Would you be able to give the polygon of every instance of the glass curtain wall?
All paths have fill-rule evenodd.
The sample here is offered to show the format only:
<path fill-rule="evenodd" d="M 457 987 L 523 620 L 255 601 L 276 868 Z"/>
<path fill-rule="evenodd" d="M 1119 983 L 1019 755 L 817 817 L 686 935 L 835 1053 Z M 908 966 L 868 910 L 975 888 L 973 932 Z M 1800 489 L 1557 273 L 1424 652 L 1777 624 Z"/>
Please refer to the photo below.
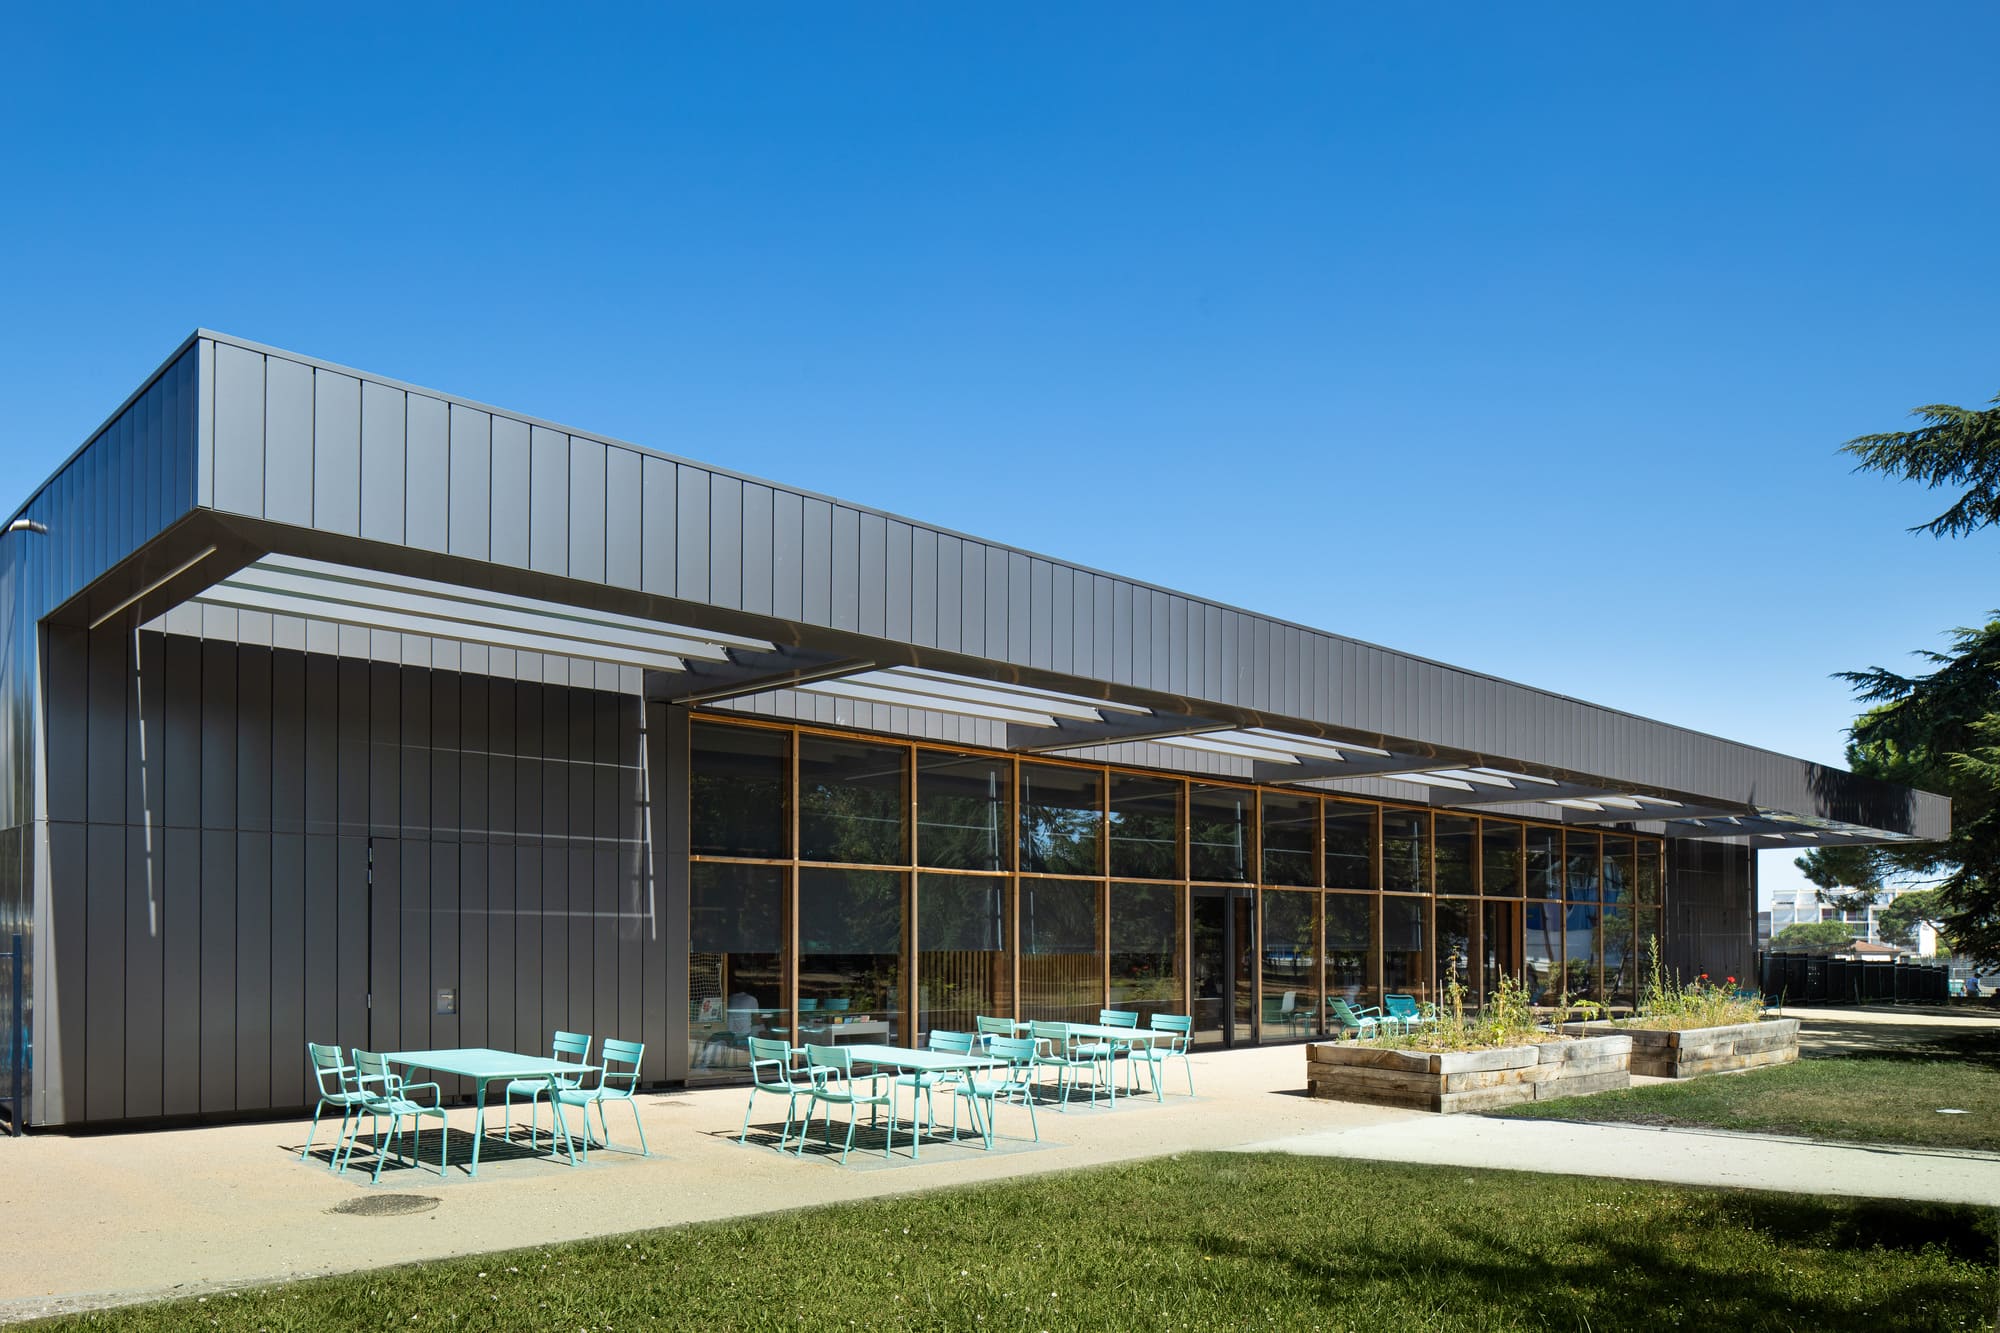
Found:
<path fill-rule="evenodd" d="M 703 718 L 691 725 L 690 1064 L 695 1071 L 741 1070 L 750 1035 L 825 1041 L 922 1041 L 933 1028 L 967 1030 L 981 1013 L 1089 1022 L 1105 1004 L 1142 1012 L 1190 1012 L 1190 886 L 1238 886 L 1225 907 L 1238 947 L 1232 960 L 1235 1040 L 1287 1041 L 1324 1031 L 1326 997 L 1376 1004 L 1386 989 L 1435 1000 L 1451 972 L 1477 997 L 1504 975 L 1522 975 L 1537 1002 L 1561 993 L 1631 1004 L 1662 924 L 1663 844 L 1657 839 L 1123 770 Z"/>

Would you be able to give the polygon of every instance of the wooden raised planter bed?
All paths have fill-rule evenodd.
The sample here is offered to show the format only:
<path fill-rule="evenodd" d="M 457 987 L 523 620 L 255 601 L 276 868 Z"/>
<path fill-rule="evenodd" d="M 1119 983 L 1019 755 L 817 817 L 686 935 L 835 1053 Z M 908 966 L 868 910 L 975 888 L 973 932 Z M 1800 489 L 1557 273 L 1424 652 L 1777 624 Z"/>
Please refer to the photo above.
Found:
<path fill-rule="evenodd" d="M 1487 1050 L 1437 1053 L 1378 1047 L 1360 1043 L 1317 1043 L 1307 1046 L 1308 1091 L 1310 1096 L 1448 1113 L 1485 1110 L 1529 1101 L 1625 1088 L 1630 1084 L 1631 1037 L 1623 1032 Z"/>
<path fill-rule="evenodd" d="M 1726 1026 L 1680 1030 L 1664 1030 L 1604 1023 L 1571 1024 L 1564 1030 L 1580 1036 L 1615 1032 L 1632 1038 L 1631 1074 L 1676 1079 L 1794 1062 L 1798 1057 L 1799 1020 L 1779 1018 Z"/>

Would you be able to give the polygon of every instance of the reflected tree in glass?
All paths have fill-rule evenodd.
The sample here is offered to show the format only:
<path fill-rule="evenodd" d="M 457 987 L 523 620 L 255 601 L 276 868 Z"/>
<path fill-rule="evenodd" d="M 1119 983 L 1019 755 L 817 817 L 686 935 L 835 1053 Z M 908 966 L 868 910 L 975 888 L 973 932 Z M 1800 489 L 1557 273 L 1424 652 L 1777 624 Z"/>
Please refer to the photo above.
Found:
<path fill-rule="evenodd" d="M 1328 994 L 1337 996 L 1352 1004 L 1367 1006 L 1379 1004 L 1375 913 L 1379 899 L 1372 895 L 1329 893 L 1324 896 Z"/>
<path fill-rule="evenodd" d="M 1110 946 L 1109 971 L 1111 1007 L 1129 1010 L 1148 1016 L 1160 1012 L 1185 1013 L 1182 971 L 1180 888 L 1171 885 L 1114 883 L 1110 887 Z"/>
<path fill-rule="evenodd" d="M 902 945 L 908 877 L 900 872 L 801 868 L 798 894 L 800 1042 L 854 1041 L 899 1043 L 903 961 Z M 813 1013 L 804 1012 L 804 1001 L 814 1001 Z"/>
<path fill-rule="evenodd" d="M 1180 879 L 1179 830 L 1182 783 L 1178 780 L 1114 773 L 1109 780 L 1109 844 L 1110 874 L 1115 878 Z"/>
<path fill-rule="evenodd" d="M 918 1043 L 924 1042 L 933 1029 L 974 1032 L 978 1016 L 1011 1016 L 1013 1006 L 1011 953 L 1008 948 L 1008 879 L 966 875 L 923 874 L 919 876 L 917 924 Z"/>
<path fill-rule="evenodd" d="M 1190 878 L 1203 881 L 1244 882 L 1251 876 L 1250 841 L 1252 835 L 1256 793 L 1251 789 L 1195 785 L 1189 795 Z"/>
<path fill-rule="evenodd" d="M 1383 887 L 1386 892 L 1429 893 L 1430 883 L 1426 870 L 1429 848 L 1429 814 L 1404 810 L 1384 809 L 1382 816 Z"/>
<path fill-rule="evenodd" d="M 1104 821 L 1102 775 L 1098 770 L 1025 764 L 1021 765 L 1020 868 L 1025 872 L 1067 875 L 1093 875 L 1101 873 L 1101 853 Z"/>
<path fill-rule="evenodd" d="M 1006 870 L 1010 842 L 1008 806 L 1012 777 L 1010 761 L 994 757 L 919 751 L 917 762 L 917 836 L 919 864 L 929 867 L 972 870 Z"/>
<path fill-rule="evenodd" d="M 1483 860 L 1481 892 L 1487 897 L 1518 897 L 1522 894 L 1523 876 L 1522 828 L 1518 825 L 1494 820 L 1483 820 L 1482 825 Z"/>
<path fill-rule="evenodd" d="M 1020 880 L 1021 1017 L 1032 1020 L 1094 1023 L 1098 1010 L 1103 1007 L 1102 942 L 1098 905 L 1098 882 L 1031 878 Z"/>
<path fill-rule="evenodd" d="M 1262 834 L 1263 882 L 1270 885 L 1291 886 L 1316 886 L 1318 882 L 1318 863 L 1317 838 L 1321 816 L 1321 802 L 1316 798 L 1266 793 L 1262 800 Z"/>
<path fill-rule="evenodd" d="M 1378 888 L 1376 868 L 1378 849 L 1376 807 L 1328 800 L 1325 804 L 1324 829 L 1325 884 L 1327 888 L 1371 892 Z"/>
<path fill-rule="evenodd" d="M 805 734 L 799 742 L 800 859 L 855 864 L 895 865 L 907 862 L 906 750 Z"/>
<path fill-rule="evenodd" d="M 1319 1005 L 1318 971 L 1320 955 L 1316 892 L 1265 890 L 1261 893 L 1262 927 L 1261 977 L 1263 1006 L 1260 1040 L 1268 1043 L 1310 1036 L 1316 1030 Z"/>
<path fill-rule="evenodd" d="M 697 722 L 691 726 L 689 791 L 691 850 L 694 855 L 778 859 L 789 857 L 790 736 L 783 731 Z"/>
<path fill-rule="evenodd" d="M 1479 843 L 1477 821 L 1468 817 L 1439 814 L 1434 817 L 1434 856 L 1435 892 L 1439 895 L 1469 896 L 1477 892 L 1476 872 Z"/>

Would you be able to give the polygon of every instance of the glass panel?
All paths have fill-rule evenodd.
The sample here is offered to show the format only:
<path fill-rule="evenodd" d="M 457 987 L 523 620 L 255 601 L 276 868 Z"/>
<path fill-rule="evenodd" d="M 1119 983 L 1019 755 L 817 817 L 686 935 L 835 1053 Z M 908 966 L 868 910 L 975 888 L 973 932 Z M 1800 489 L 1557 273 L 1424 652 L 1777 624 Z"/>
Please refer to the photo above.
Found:
<path fill-rule="evenodd" d="M 1440 895 L 1472 895 L 1478 892 L 1475 880 L 1476 858 L 1478 854 L 1478 821 L 1468 817 L 1439 814 L 1434 817 L 1435 892 Z"/>
<path fill-rule="evenodd" d="M 1654 905 L 1660 902 L 1660 860 L 1662 844 L 1646 839 L 1639 840 L 1635 868 L 1633 897 L 1635 902 L 1642 905 Z"/>
<path fill-rule="evenodd" d="M 1180 799 L 1184 783 L 1174 780 L 1114 773 L 1110 780 L 1109 811 L 1109 844 L 1110 874 L 1115 877 L 1154 879 L 1180 879 L 1179 831 Z"/>
<path fill-rule="evenodd" d="M 1174 885 L 1114 884 L 1110 886 L 1110 1007 L 1133 1011 L 1145 1016 L 1160 1012 L 1183 1013 L 1182 1002 L 1180 889 Z"/>
<path fill-rule="evenodd" d="M 1634 921 L 1631 907 L 1623 903 L 1607 903 L 1604 909 L 1603 956 L 1605 1001 L 1611 1005 L 1630 1006 L 1635 1003 L 1638 959 L 1633 950 Z"/>
<path fill-rule="evenodd" d="M 1239 882 L 1249 879 L 1249 851 L 1255 796 L 1252 789 L 1196 786 L 1190 791 L 1190 878 L 1197 880 Z"/>
<path fill-rule="evenodd" d="M 1103 1004 L 1102 945 L 1097 882 L 1027 879 L 1020 881 L 1021 1017 L 1032 1020 L 1094 1023 Z"/>
<path fill-rule="evenodd" d="M 1008 803 L 1012 778 L 1010 761 L 991 757 L 919 751 L 917 758 L 917 837 L 919 865 L 972 870 L 1006 870 L 1008 843 Z"/>
<path fill-rule="evenodd" d="M 1602 959 L 1600 928 L 1600 910 L 1595 904 L 1576 904 L 1568 907 L 1564 917 L 1564 987 L 1574 999 L 1598 1000 L 1602 998 L 1599 975 Z"/>
<path fill-rule="evenodd" d="M 789 1039 L 792 1030 L 782 996 L 787 871 L 781 867 L 697 862 L 690 867 L 690 960 L 689 1059 L 691 1071 L 748 1068 L 748 1039 L 753 1036 Z"/>
<path fill-rule="evenodd" d="M 1572 901 L 1597 901 L 1599 897 L 1599 840 L 1596 834 L 1571 832 L 1566 835 L 1567 877 L 1566 897 Z"/>
<path fill-rule="evenodd" d="M 1482 892 L 1487 896 L 1519 897 L 1522 891 L 1523 873 L 1522 867 L 1521 826 L 1487 820 L 1482 822 L 1483 865 L 1482 870 Z"/>
<path fill-rule="evenodd" d="M 1529 825 L 1525 832 L 1526 864 L 1526 892 L 1528 897 L 1553 900 L 1561 899 L 1563 888 L 1561 831 L 1553 828 Z"/>
<path fill-rule="evenodd" d="M 1102 774 L 1096 770 L 1023 764 L 1020 771 L 1020 869 L 1028 872 L 1093 875 L 1100 873 L 1103 814 Z"/>
<path fill-rule="evenodd" d="M 1606 835 L 1603 841 L 1602 889 L 1603 901 L 1608 904 L 1627 900 L 1630 890 L 1633 843 L 1630 838 Z"/>
<path fill-rule="evenodd" d="M 1229 892 L 1231 915 L 1233 919 L 1234 956 L 1231 975 L 1233 1020 L 1232 1043 L 1240 1045 L 1252 1042 L 1256 967 L 1256 906 L 1253 892 L 1248 889 Z"/>
<path fill-rule="evenodd" d="M 1661 914 L 1654 910 L 1637 910 L 1635 925 L 1635 963 L 1642 984 L 1650 984 L 1654 957 L 1653 950 L 1658 946 L 1661 936 Z M 1664 958 L 1660 966 L 1664 976 L 1665 971 Z"/>
<path fill-rule="evenodd" d="M 1267 890 L 1262 893 L 1262 1019 L 1259 1039 L 1267 1043 L 1311 1036 L 1317 1029 L 1319 946 L 1318 942 L 1317 893 Z"/>
<path fill-rule="evenodd" d="M 1379 969 L 1376 942 L 1376 896 L 1328 893 L 1324 899 L 1328 994 L 1365 1007 L 1380 1003 L 1376 980 Z"/>
<path fill-rule="evenodd" d="M 1329 801 L 1325 805 L 1325 883 L 1327 887 L 1372 892 L 1378 888 L 1376 869 L 1377 838 L 1376 833 L 1377 807 Z"/>
<path fill-rule="evenodd" d="M 1422 1001 L 1429 998 L 1428 938 L 1430 921 L 1430 900 L 1422 898 L 1386 896 L 1382 899 L 1384 993 L 1407 993 Z"/>
<path fill-rule="evenodd" d="M 1520 979 L 1520 938 L 1521 904 L 1513 902 L 1484 902 L 1482 906 L 1482 960 L 1481 979 L 1482 995 L 1492 995 L 1503 975 Z"/>
<path fill-rule="evenodd" d="M 1435 994 L 1441 1004 L 1446 996 L 1445 981 L 1454 974 L 1465 993 L 1465 1002 L 1469 1007 L 1476 1005 L 1475 982 L 1472 969 L 1474 954 L 1477 902 L 1468 898 L 1439 898 L 1436 903 Z"/>
<path fill-rule="evenodd" d="M 1007 943 L 1009 934 L 1008 879 L 979 876 L 920 874 L 917 918 L 918 1044 L 924 1043 L 932 1029 L 972 1032 L 980 1015 L 1011 1015 L 1013 1008 L 1013 961 Z"/>
<path fill-rule="evenodd" d="M 1525 905 L 1524 922 L 1524 977 L 1531 1002 L 1539 1004 L 1552 1002 L 1555 997 L 1551 990 L 1558 985 L 1558 970 L 1561 958 L 1560 905 L 1532 901 Z"/>
<path fill-rule="evenodd" d="M 1384 808 L 1382 815 L 1383 888 L 1386 892 L 1430 892 L 1429 878 L 1426 873 L 1429 815 L 1423 812 Z"/>
<path fill-rule="evenodd" d="M 690 784 L 691 852 L 696 855 L 781 859 L 789 856 L 789 820 L 787 796 L 790 786 L 789 734 L 783 732 L 697 722 L 690 727 Z"/>
<path fill-rule="evenodd" d="M 1205 1044 L 1223 1041 L 1231 987 L 1231 960 L 1227 949 L 1230 906 L 1226 889 L 1193 889 L 1190 902 L 1192 981 L 1190 1004 L 1194 1041 Z"/>
<path fill-rule="evenodd" d="M 903 749 L 804 734 L 799 740 L 800 859 L 870 865 L 907 863 L 905 770 L 909 752 Z"/>
<path fill-rule="evenodd" d="M 894 872 L 806 868 L 799 871 L 799 1044 L 851 1042 L 901 1044 L 900 1010 L 903 992 L 903 938 L 908 876 Z"/>
<path fill-rule="evenodd" d="M 1317 838 L 1321 802 L 1316 798 L 1266 793 L 1262 800 L 1262 850 L 1264 883 L 1277 885 L 1314 886 L 1318 885 Z"/>

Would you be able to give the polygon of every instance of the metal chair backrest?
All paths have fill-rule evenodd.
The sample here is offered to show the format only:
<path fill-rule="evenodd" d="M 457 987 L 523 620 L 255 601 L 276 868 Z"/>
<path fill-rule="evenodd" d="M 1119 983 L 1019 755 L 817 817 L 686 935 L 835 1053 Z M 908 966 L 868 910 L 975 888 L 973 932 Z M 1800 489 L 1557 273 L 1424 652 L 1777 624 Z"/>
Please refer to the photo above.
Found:
<path fill-rule="evenodd" d="M 1012 1071 L 1032 1063 L 1036 1053 L 1036 1043 L 1032 1038 L 996 1037 L 989 1043 L 988 1050 L 995 1058 L 1007 1060 Z"/>
<path fill-rule="evenodd" d="M 1412 1019 L 1421 1017 L 1421 1009 L 1414 996 L 1404 993 L 1389 993 L 1384 996 L 1384 1006 L 1388 1013 L 1400 1019 Z"/>
<path fill-rule="evenodd" d="M 356 1048 L 353 1053 L 353 1064 L 356 1071 L 356 1084 L 360 1090 L 366 1092 L 369 1084 L 380 1084 L 380 1096 L 393 1097 L 400 1093 L 404 1081 L 393 1073 L 386 1058 L 380 1053 L 369 1052 Z"/>
<path fill-rule="evenodd" d="M 1166 1013 L 1156 1013 L 1150 1016 L 1150 1027 L 1155 1030 L 1171 1032 L 1185 1036 L 1191 1034 L 1192 1023 L 1191 1016 Z"/>
<path fill-rule="evenodd" d="M 1111 1009 L 1099 1010 L 1098 1021 L 1100 1026 L 1137 1029 L 1140 1015 L 1135 1012 Z"/>
<path fill-rule="evenodd" d="M 791 1091 L 792 1085 L 790 1079 L 792 1049 L 785 1041 L 751 1036 L 747 1041 L 751 1059 L 750 1066 L 753 1082 L 758 1086 L 781 1091 Z M 768 1067 L 775 1067 L 769 1077 L 763 1072 Z"/>
<path fill-rule="evenodd" d="M 852 1053 L 845 1047 L 808 1044 L 804 1048 L 806 1053 L 808 1070 L 813 1073 L 817 1082 L 822 1074 L 831 1072 L 847 1076 L 852 1073 Z"/>
<path fill-rule="evenodd" d="M 802 998 L 797 1001 L 797 1008 L 800 1013 L 815 1012 L 819 1009 L 819 1000 L 815 998 Z"/>
<path fill-rule="evenodd" d="M 999 1036 L 1013 1036 L 1015 1032 L 1015 1023 L 1011 1020 L 999 1017 L 979 1016 L 975 1019 L 977 1031 L 980 1035 Z"/>
<path fill-rule="evenodd" d="M 354 1071 L 352 1066 L 346 1063 L 338 1046 L 308 1042 L 309 1055 L 320 1096 L 329 1097 L 355 1092 L 357 1088 L 350 1076 Z M 334 1086 L 328 1087 L 329 1075 L 334 1079 Z"/>
<path fill-rule="evenodd" d="M 588 1035 L 559 1030 L 555 1033 L 552 1043 L 552 1058 L 563 1062 L 568 1057 L 574 1057 L 573 1063 L 588 1064 L 592 1037 Z M 573 1088 L 580 1086 L 583 1075 L 560 1075 L 558 1080 L 564 1087 Z"/>
<path fill-rule="evenodd" d="M 1045 1022 L 1037 1021 L 1030 1024 L 1030 1037 L 1037 1043 L 1046 1042 L 1050 1043 L 1050 1054 L 1067 1053 L 1071 1040 L 1068 1024 L 1060 1022 Z"/>
<path fill-rule="evenodd" d="M 635 1092 L 644 1052 L 644 1044 L 615 1039 L 606 1039 L 602 1045 L 601 1059 L 603 1068 L 599 1076 L 599 1087 L 618 1097 L 629 1097 Z M 623 1085 L 622 1091 L 612 1087 L 614 1081 Z"/>
<path fill-rule="evenodd" d="M 823 1011 L 844 1012 L 850 1010 L 851 1000 L 847 997 L 837 997 L 822 1000 L 820 1006 Z"/>
<path fill-rule="evenodd" d="M 941 1052 L 964 1055 L 970 1054 L 976 1039 L 973 1034 L 968 1033 L 934 1029 L 929 1033 L 928 1046 L 930 1050 Z"/>

